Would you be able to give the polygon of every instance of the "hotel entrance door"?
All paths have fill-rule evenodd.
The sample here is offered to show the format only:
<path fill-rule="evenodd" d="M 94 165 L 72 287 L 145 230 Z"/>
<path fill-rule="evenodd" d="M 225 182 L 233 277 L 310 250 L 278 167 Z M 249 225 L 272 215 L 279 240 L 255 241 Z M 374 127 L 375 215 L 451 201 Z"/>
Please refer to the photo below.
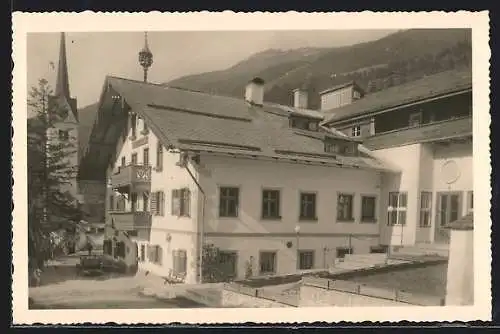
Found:
<path fill-rule="evenodd" d="M 442 193 L 437 193 L 436 218 L 434 240 L 435 243 L 449 243 L 450 236 L 449 235 L 449 230 L 445 228 L 447 224 L 456 220 L 461 216 L 461 194 L 456 192 L 444 192 Z"/>

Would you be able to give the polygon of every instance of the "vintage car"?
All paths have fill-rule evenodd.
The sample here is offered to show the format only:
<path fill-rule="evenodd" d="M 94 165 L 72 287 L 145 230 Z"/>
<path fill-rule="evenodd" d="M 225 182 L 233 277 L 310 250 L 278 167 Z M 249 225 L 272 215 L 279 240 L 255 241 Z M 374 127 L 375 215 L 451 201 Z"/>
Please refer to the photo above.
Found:
<path fill-rule="evenodd" d="M 87 276 L 91 276 L 100 275 L 104 273 L 103 258 L 99 255 L 86 255 L 84 256 L 80 256 L 80 263 L 77 264 L 78 272 L 83 275 Z"/>

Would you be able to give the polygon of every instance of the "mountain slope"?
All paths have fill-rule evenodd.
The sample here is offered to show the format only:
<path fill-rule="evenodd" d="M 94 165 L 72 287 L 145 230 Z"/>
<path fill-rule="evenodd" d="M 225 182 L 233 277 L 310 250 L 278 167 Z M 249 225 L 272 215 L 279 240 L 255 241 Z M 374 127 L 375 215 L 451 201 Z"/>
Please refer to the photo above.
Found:
<path fill-rule="evenodd" d="M 246 83 L 255 76 L 261 76 L 266 82 L 266 99 L 275 103 L 291 104 L 292 98 L 291 91 L 306 84 L 310 94 L 310 108 L 317 108 L 319 104 L 318 92 L 331 86 L 354 79 L 367 89 L 372 80 L 372 90 L 382 89 L 391 83 L 377 81 L 388 77 L 390 73 L 395 71 L 401 74 L 400 79 L 407 81 L 416 79 L 424 75 L 459 67 L 470 66 L 471 52 L 471 31 L 467 29 L 417 29 L 398 32 L 378 40 L 344 47 L 320 49 L 302 49 L 286 51 L 269 50 L 255 55 L 226 70 L 187 76 L 168 82 L 168 85 L 225 95 L 242 97 Z"/>

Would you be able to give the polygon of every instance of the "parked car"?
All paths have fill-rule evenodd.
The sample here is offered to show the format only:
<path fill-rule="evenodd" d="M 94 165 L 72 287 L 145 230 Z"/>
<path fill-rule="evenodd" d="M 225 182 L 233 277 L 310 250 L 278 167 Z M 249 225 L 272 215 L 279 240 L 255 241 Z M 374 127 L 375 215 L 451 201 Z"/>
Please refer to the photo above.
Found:
<path fill-rule="evenodd" d="M 87 276 L 91 276 L 102 275 L 104 272 L 103 260 L 102 256 L 98 255 L 86 255 L 80 257 L 80 261 L 77 265 L 79 273 Z"/>

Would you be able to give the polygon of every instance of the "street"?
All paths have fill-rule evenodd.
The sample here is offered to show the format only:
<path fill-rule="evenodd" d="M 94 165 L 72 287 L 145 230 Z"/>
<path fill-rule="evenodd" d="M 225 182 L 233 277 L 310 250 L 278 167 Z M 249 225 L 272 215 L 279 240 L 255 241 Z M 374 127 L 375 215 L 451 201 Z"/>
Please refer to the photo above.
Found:
<path fill-rule="evenodd" d="M 114 308 L 118 309 L 143 308 L 191 308 L 200 307 L 197 303 L 181 298 L 161 300 L 157 298 L 140 295 L 146 283 L 136 276 L 125 276 L 117 274 L 108 274 L 97 277 L 81 277 L 76 274 L 76 265 L 79 261 L 79 254 L 63 257 L 55 261 L 50 261 L 42 276 L 41 286 L 35 287 L 29 287 L 29 295 L 32 309 L 105 309 Z"/>

